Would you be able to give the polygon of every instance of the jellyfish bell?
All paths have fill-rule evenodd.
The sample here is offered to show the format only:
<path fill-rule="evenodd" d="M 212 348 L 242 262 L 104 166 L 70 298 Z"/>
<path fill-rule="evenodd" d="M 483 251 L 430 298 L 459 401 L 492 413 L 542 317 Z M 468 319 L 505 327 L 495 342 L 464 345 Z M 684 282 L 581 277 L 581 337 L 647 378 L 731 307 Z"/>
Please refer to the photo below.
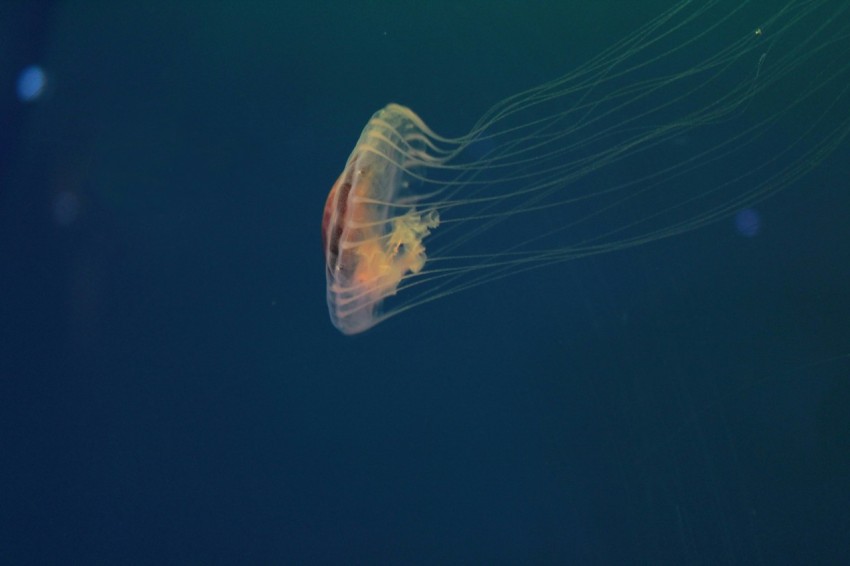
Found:
<path fill-rule="evenodd" d="M 428 152 L 429 136 L 434 136 L 412 111 L 397 105 L 390 105 L 374 115 L 363 132 L 342 173 L 330 192 L 325 207 L 323 222 L 323 241 L 326 259 L 327 295 L 332 323 L 345 334 L 356 334 L 373 326 L 382 319 L 381 305 L 386 298 L 395 294 L 400 283 L 411 274 L 419 273 L 427 260 L 422 240 L 430 234 L 430 230 L 439 226 L 439 215 L 435 208 L 417 209 L 421 196 L 416 194 L 418 161 L 437 162 Z"/>
<path fill-rule="evenodd" d="M 696 4 L 684 0 L 571 73 L 497 102 L 463 136 L 438 136 L 412 109 L 393 103 L 372 115 L 326 201 L 323 224 L 328 306 L 333 324 L 345 334 L 358 334 L 397 314 L 453 293 L 543 266 L 635 246 L 681 234 L 734 215 L 798 181 L 844 143 L 850 131 L 850 4 L 843 0 L 789 0 L 751 20 L 748 31 L 738 31 L 749 3 L 717 1 Z"/>

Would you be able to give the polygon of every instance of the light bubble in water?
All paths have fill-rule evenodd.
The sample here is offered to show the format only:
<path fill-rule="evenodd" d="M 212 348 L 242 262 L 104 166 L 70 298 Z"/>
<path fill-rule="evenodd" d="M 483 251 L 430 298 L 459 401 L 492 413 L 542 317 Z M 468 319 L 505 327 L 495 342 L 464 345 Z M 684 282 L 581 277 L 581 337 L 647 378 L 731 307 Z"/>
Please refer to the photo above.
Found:
<path fill-rule="evenodd" d="M 63 191 L 56 194 L 52 203 L 52 208 L 54 219 L 58 225 L 65 227 L 70 225 L 75 222 L 80 212 L 80 199 L 76 194 L 70 191 Z"/>
<path fill-rule="evenodd" d="M 759 234 L 761 222 L 760 214 L 756 210 L 751 208 L 747 208 L 739 211 L 735 216 L 735 225 L 738 233 L 746 237 L 753 237 Z"/>
<path fill-rule="evenodd" d="M 44 92 L 47 85 L 47 78 L 46 74 L 42 68 L 36 65 L 31 65 L 22 70 L 18 78 L 17 85 L 17 92 L 20 100 L 26 102 L 31 102 L 37 100 Z"/>

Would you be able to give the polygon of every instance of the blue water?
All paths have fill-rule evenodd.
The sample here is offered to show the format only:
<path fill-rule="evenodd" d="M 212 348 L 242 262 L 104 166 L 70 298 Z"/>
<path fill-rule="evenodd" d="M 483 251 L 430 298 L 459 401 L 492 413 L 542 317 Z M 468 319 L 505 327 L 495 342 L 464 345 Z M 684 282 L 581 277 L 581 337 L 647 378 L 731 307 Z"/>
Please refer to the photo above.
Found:
<path fill-rule="evenodd" d="M 592 7 L 480 2 L 385 6 L 327 1 L 311 3 L 143 3 L 18 3 L 0 7 L 0 30 L 11 46 L 0 67 L 3 112 L 0 205 L 0 453 L 0 563 L 287 563 L 292 564 L 835 563 L 850 550 L 850 412 L 850 236 L 849 147 L 843 143 L 823 166 L 756 209 L 680 237 L 509 278 L 429 304 L 350 339 L 337 333 L 326 316 L 320 226 L 323 202 L 369 115 L 390 100 L 414 107 L 437 131 L 459 136 L 494 102 L 573 68 L 661 10 L 668 2 L 594 2 Z M 17 99 L 19 73 L 37 63 L 47 79 L 38 99 Z"/>

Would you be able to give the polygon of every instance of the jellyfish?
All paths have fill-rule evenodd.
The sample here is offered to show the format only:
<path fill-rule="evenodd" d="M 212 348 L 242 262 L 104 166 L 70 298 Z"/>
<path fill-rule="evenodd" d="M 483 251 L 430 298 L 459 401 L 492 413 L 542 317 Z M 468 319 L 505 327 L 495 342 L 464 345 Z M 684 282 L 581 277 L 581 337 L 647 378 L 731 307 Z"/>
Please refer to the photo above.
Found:
<path fill-rule="evenodd" d="M 850 128 L 850 4 L 843 0 L 789 0 L 761 15 L 752 2 L 716 0 L 696 3 L 684 0 L 569 73 L 495 103 L 465 134 L 449 137 L 437 134 L 409 107 L 392 103 L 377 111 L 367 123 L 326 201 L 323 220 L 328 306 L 332 324 L 344 334 L 358 334 L 391 317 L 445 296 L 541 267 L 641 245 L 689 232 L 739 213 L 799 181 L 846 142 Z"/>

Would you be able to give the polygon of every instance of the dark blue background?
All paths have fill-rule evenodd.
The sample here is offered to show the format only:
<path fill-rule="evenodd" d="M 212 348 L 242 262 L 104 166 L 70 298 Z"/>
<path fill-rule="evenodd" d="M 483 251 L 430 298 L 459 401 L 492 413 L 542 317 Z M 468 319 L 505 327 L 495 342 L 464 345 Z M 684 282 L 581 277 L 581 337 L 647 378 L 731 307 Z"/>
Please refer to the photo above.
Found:
<path fill-rule="evenodd" d="M 594 2 L 592 7 L 492 2 L 426 3 L 336 2 L 302 2 L 7 2 L 0 5 L 2 144 L 0 210 L 0 451 L 0 561 L 11 563 L 829 563 L 850 551 L 850 358 L 848 146 L 844 144 L 822 168 L 759 207 L 760 234 L 744 238 L 729 220 L 669 241 L 555 266 L 449 297 L 391 320 L 360 337 L 344 338 L 327 321 L 319 225 L 324 200 L 370 113 L 391 100 L 413 106 L 437 132 L 461 135 L 492 102 L 571 69 L 665 7 L 668 2 Z M 46 96 L 28 105 L 16 99 L 15 82 L 22 67 L 42 64 L 50 80 Z"/>

